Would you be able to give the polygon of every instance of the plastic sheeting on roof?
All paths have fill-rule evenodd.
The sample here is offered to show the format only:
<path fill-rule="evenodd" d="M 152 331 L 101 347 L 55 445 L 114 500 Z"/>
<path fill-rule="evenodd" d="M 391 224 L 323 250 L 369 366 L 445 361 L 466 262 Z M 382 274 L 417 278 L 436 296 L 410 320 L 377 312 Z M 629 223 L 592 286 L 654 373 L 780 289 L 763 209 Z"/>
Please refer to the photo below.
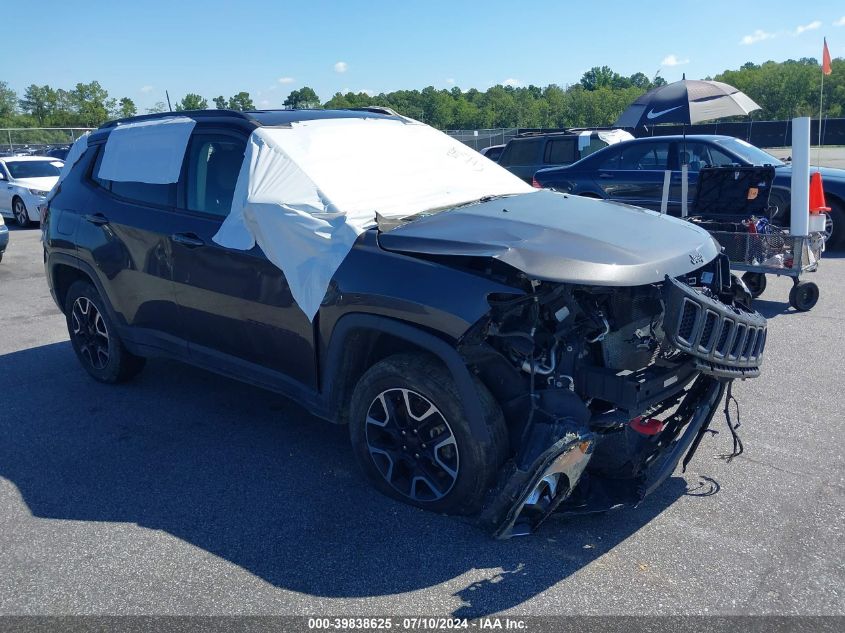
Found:
<path fill-rule="evenodd" d="M 83 156 L 87 149 L 87 142 L 90 132 L 86 132 L 74 141 L 66 157 L 58 179 L 47 196 L 48 201 L 52 200 L 58 189 L 59 184 L 67 177 L 75 163 Z"/>
<path fill-rule="evenodd" d="M 434 209 L 454 206 L 486 196 L 531 192 L 536 190 L 468 147 L 433 128 L 411 120 L 356 118 L 312 120 L 294 123 L 288 128 L 259 128 L 251 134 L 237 183 L 231 211 L 213 240 L 225 247 L 246 250 L 258 244 L 270 261 L 283 270 L 295 300 L 309 319 L 313 320 L 332 277 L 360 234 L 375 223 L 377 213 L 386 218 L 402 218 Z"/>
<path fill-rule="evenodd" d="M 119 124 L 109 135 L 97 177 L 107 180 L 124 182 L 128 181 L 155 184 L 163 184 L 172 183 L 178 180 L 187 145 L 196 121 L 183 116 L 176 116 L 125 124 Z"/>

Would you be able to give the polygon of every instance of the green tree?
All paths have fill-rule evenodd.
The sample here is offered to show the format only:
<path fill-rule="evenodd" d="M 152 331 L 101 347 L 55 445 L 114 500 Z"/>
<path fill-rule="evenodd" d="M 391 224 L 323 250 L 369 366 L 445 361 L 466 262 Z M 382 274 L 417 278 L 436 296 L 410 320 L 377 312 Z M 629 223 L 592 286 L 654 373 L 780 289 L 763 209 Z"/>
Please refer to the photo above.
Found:
<path fill-rule="evenodd" d="M 17 109 L 18 103 L 16 92 L 10 88 L 6 82 L 0 80 L 0 117 L 4 118 L 13 115 Z"/>
<path fill-rule="evenodd" d="M 214 97 L 213 101 L 217 109 L 227 109 L 227 102 L 226 98 L 221 95 L 220 96 Z"/>
<path fill-rule="evenodd" d="M 160 101 L 155 103 L 152 107 L 146 109 L 146 113 L 158 113 L 167 112 L 168 110 L 167 103 Z"/>
<path fill-rule="evenodd" d="M 119 116 L 122 118 L 126 118 L 134 116 L 137 114 L 137 109 L 135 104 L 132 99 L 127 97 L 122 97 L 119 102 Z"/>
<path fill-rule="evenodd" d="M 98 126 L 109 118 L 109 109 L 107 103 L 108 93 L 96 80 L 87 84 L 78 82 L 70 94 L 75 111 L 79 116 L 79 120 L 82 125 L 92 127 Z"/>
<path fill-rule="evenodd" d="M 208 101 L 200 95 L 193 93 L 188 93 L 181 101 L 176 103 L 175 110 L 177 111 L 200 110 L 208 109 Z"/>
<path fill-rule="evenodd" d="M 254 110 L 255 107 L 248 92 L 242 91 L 229 98 L 228 103 L 228 108 L 232 110 L 243 111 Z"/>
<path fill-rule="evenodd" d="M 289 109 L 312 109 L 321 107 L 320 99 L 316 93 L 312 88 L 306 86 L 300 89 L 292 91 L 282 104 Z"/>
<path fill-rule="evenodd" d="M 39 126 L 44 124 L 47 117 L 50 114 L 55 103 L 55 93 L 48 85 L 40 86 L 33 84 L 25 89 L 24 95 L 19 104 L 21 109 L 35 118 Z"/>

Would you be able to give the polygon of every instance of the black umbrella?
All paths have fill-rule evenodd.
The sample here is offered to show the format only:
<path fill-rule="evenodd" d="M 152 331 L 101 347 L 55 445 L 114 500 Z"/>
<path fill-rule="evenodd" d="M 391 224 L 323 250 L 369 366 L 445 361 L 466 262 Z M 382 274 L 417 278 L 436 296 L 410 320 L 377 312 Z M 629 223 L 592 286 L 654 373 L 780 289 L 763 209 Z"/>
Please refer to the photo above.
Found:
<path fill-rule="evenodd" d="M 662 123 L 675 123 L 690 124 L 733 116 L 744 115 L 762 108 L 742 92 L 727 84 L 716 81 L 688 80 L 684 79 L 654 89 L 644 94 L 635 101 L 623 112 L 615 123 L 616 127 L 634 128 Z"/>

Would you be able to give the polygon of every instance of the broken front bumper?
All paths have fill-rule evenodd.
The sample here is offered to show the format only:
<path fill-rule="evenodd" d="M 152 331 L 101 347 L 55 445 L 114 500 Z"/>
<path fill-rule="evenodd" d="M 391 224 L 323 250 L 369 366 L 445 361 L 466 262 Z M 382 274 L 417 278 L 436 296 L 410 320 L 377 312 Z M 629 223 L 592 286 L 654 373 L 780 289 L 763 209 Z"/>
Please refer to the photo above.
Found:
<path fill-rule="evenodd" d="M 589 431 L 589 426 L 569 420 L 556 420 L 537 424 L 526 445 L 530 455 L 532 447 L 549 446 L 534 457 L 517 457 L 503 469 L 499 482 L 478 520 L 478 524 L 499 539 L 529 534 L 554 512 L 567 514 L 597 512 L 623 506 L 635 506 L 670 476 L 684 455 L 691 456 L 717 410 L 725 389 L 725 382 L 706 376 L 699 376 L 684 396 L 679 406 L 660 433 L 647 437 L 638 434 L 634 441 L 639 442 L 635 460 L 620 465 L 607 458 L 618 449 L 612 442 L 626 439 L 615 436 L 611 441 L 607 436 Z M 620 434 L 637 433 L 627 427 Z"/>

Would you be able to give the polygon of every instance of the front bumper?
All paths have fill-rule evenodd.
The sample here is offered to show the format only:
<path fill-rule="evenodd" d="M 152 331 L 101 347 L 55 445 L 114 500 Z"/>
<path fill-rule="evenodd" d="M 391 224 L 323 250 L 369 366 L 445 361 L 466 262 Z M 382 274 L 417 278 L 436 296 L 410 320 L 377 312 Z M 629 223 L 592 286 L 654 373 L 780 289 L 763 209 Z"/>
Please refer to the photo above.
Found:
<path fill-rule="evenodd" d="M 625 506 L 636 506 L 663 483 L 686 455 L 685 463 L 691 458 L 718 408 L 726 387 L 726 382 L 708 376 L 699 376 L 683 397 L 677 410 L 660 433 L 652 436 L 644 436 L 627 427 L 610 436 L 592 432 L 588 425 L 558 420 L 551 424 L 541 424 L 527 446 L 549 446 L 535 458 L 528 459 L 518 456 L 503 469 L 499 483 L 478 520 L 479 526 L 501 539 L 530 534 L 552 514 L 580 514 L 604 511 Z M 625 452 L 626 460 L 620 460 L 620 444 L 635 444 L 636 450 Z M 560 438 L 551 444 L 543 444 L 553 434 Z"/>

